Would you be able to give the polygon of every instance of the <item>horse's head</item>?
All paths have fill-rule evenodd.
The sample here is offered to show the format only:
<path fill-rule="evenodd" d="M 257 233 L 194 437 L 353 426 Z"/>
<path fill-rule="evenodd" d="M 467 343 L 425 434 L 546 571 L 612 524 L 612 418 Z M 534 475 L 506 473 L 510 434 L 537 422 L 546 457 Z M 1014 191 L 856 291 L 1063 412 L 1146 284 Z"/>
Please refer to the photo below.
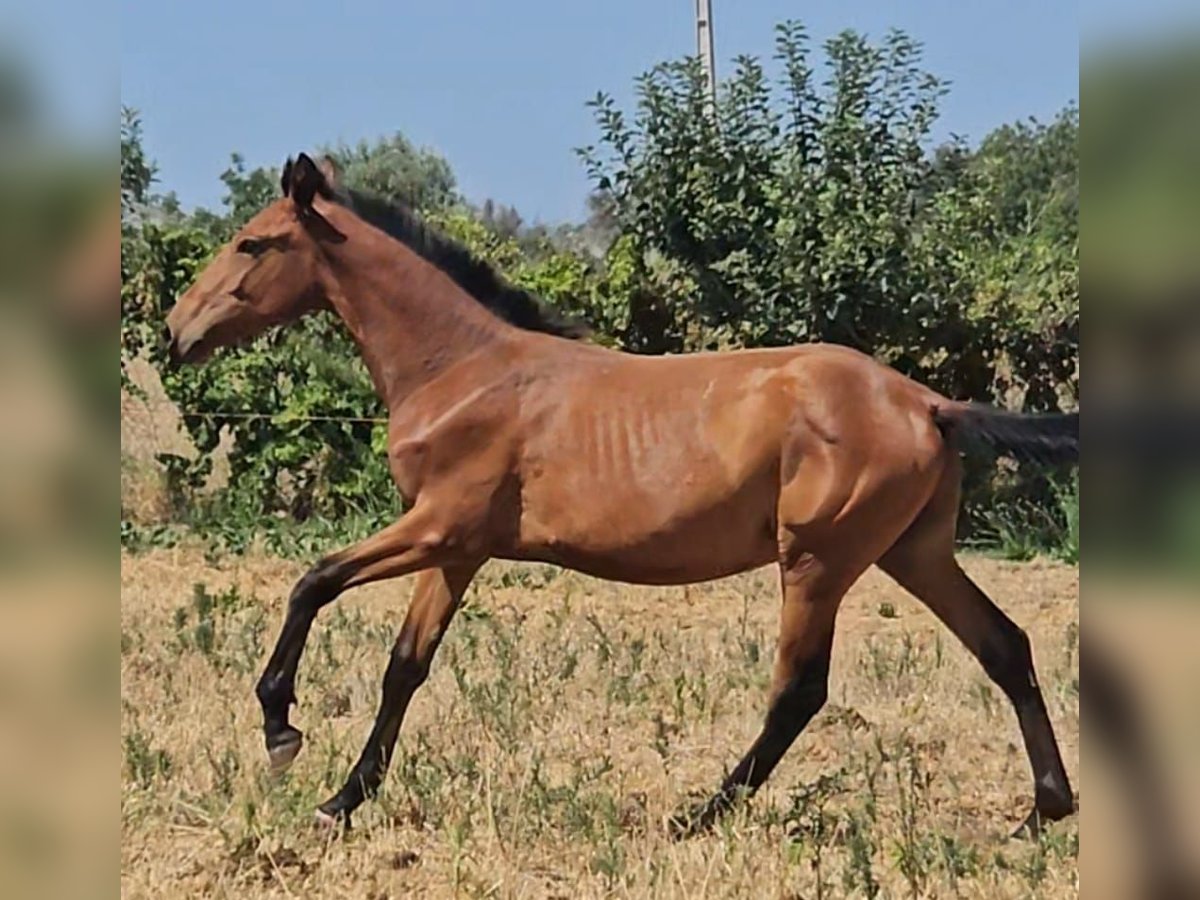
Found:
<path fill-rule="evenodd" d="M 170 356 L 178 362 L 198 362 L 208 357 L 216 348 L 250 340 L 274 325 L 292 321 L 326 304 L 327 274 L 320 243 L 344 239 L 313 207 L 318 198 L 332 200 L 336 186 L 333 165 L 327 158 L 319 165 L 303 153 L 295 162 L 288 160 L 281 176 L 283 195 L 253 217 L 197 276 L 193 284 L 178 300 L 167 316 Z"/>

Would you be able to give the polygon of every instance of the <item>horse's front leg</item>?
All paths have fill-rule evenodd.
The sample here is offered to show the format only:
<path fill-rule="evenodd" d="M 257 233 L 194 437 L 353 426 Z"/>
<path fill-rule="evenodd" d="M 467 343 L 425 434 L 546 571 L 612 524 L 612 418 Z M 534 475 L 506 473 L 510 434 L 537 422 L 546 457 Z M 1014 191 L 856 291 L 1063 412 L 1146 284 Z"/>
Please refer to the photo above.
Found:
<path fill-rule="evenodd" d="M 357 544 L 326 557 L 311 568 L 297 583 L 289 599 L 285 619 L 274 649 L 255 690 L 263 712 L 265 741 L 272 768 L 276 772 L 286 769 L 301 749 L 302 733 L 288 722 L 289 706 L 295 702 L 294 684 L 299 663 L 312 624 L 319 610 L 349 588 L 434 567 L 464 565 L 463 542 L 455 538 L 460 530 L 428 507 L 419 504 L 399 521 Z"/>
<path fill-rule="evenodd" d="M 478 568 L 477 563 L 461 566 L 427 570 L 419 574 L 408 613 L 394 645 L 382 686 L 382 698 L 374 724 L 361 755 L 342 789 L 319 807 L 317 815 L 321 823 L 341 821 L 348 825 L 351 813 L 368 797 L 374 796 L 387 770 L 404 716 L 412 696 L 427 677 L 433 657 L 466 589 Z"/>

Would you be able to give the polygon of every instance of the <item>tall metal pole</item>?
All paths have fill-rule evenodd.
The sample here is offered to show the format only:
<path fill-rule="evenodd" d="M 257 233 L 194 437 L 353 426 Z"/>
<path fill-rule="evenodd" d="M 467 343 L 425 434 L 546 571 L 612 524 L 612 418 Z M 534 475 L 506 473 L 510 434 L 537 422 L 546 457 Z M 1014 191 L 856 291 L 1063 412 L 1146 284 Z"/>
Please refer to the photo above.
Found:
<path fill-rule="evenodd" d="M 713 44 L 712 9 L 712 0 L 695 0 L 696 10 L 697 54 L 701 61 L 705 73 L 710 109 L 715 108 L 716 86 Z"/>

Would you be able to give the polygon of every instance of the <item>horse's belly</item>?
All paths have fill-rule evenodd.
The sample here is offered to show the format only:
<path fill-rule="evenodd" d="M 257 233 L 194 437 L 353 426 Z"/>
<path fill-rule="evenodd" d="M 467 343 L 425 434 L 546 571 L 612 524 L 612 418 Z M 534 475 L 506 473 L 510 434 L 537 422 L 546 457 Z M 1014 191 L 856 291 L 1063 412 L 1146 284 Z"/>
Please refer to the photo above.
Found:
<path fill-rule="evenodd" d="M 742 495 L 701 509 L 668 511 L 647 509 L 633 498 L 611 497 L 609 502 L 591 504 L 597 515 L 576 514 L 556 523 L 545 522 L 528 529 L 514 557 L 554 563 L 594 576 L 617 581 L 648 584 L 683 584 L 720 578 L 770 563 L 777 558 L 774 503 L 765 496 L 760 503 Z"/>
<path fill-rule="evenodd" d="M 632 584 L 651 585 L 682 585 L 719 579 L 766 565 L 775 559 L 773 548 L 764 546 L 740 555 L 726 553 L 700 560 L 690 557 L 633 553 L 597 553 L 571 548 L 549 549 L 542 553 L 530 552 L 516 558 L 555 564 L 601 579 Z"/>

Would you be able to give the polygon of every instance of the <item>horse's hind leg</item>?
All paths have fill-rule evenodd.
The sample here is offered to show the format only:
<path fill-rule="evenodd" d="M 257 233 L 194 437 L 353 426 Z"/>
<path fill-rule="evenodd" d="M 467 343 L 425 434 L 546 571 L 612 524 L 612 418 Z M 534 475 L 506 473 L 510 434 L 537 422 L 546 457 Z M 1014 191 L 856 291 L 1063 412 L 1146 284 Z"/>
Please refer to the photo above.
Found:
<path fill-rule="evenodd" d="M 958 501 L 958 471 L 952 467 L 921 516 L 877 564 L 930 609 L 952 631 L 981 664 L 992 681 L 1006 693 L 1016 712 L 1034 777 L 1035 807 L 1019 831 L 1036 834 L 1043 821 L 1054 821 L 1070 815 L 1076 809 L 1072 792 L 1035 672 L 1028 637 L 965 574 L 954 559 L 954 535 Z"/>
<path fill-rule="evenodd" d="M 806 555 L 799 564 L 782 569 L 783 600 L 779 643 L 767 716 L 761 732 L 748 751 L 712 797 L 695 808 L 676 815 L 670 820 L 670 830 L 676 838 L 688 837 L 710 828 L 720 816 L 729 810 L 740 795 L 753 793 L 763 784 L 802 730 L 825 703 L 835 617 L 842 597 L 859 573 L 855 572 L 848 577 L 827 570 L 822 563 Z"/>

